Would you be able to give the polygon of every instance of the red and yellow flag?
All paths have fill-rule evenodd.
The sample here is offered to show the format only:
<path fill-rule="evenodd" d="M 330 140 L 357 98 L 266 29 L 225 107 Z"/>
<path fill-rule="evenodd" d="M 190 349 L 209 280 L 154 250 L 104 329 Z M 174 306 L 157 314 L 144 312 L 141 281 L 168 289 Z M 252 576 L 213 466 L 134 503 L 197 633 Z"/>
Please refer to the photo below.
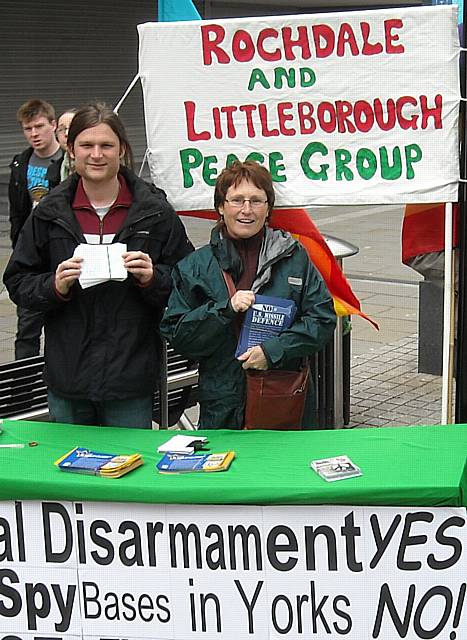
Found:
<path fill-rule="evenodd" d="M 407 265 L 409 260 L 415 256 L 435 252 L 444 251 L 445 235 L 445 203 L 423 203 L 421 204 L 407 204 L 405 208 L 401 236 L 402 262 Z M 453 205 L 453 247 L 458 246 L 457 229 L 458 204 Z"/>
<path fill-rule="evenodd" d="M 305 210 L 301 208 L 291 209 L 274 209 L 268 223 L 271 228 L 281 229 L 290 233 L 302 243 L 315 267 L 319 270 L 333 298 L 336 314 L 340 316 L 355 314 L 364 318 L 370 322 L 379 330 L 378 324 L 362 312 L 360 302 L 353 292 L 338 263 L 329 248 L 325 240 Z M 195 217 L 212 220 L 218 220 L 218 214 L 212 210 L 202 210 L 200 211 L 178 211 L 179 215 Z"/>

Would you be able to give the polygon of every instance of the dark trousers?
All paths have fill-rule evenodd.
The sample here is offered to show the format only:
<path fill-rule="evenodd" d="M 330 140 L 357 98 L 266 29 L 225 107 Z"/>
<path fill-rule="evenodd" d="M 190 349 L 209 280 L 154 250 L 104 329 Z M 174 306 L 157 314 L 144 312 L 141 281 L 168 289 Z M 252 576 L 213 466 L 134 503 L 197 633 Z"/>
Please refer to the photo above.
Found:
<path fill-rule="evenodd" d="M 15 360 L 18 360 L 39 355 L 40 349 L 40 341 L 41 333 L 44 322 L 44 317 L 43 313 L 30 310 L 26 308 L 17 306 L 17 330 L 15 344 Z"/>
<path fill-rule="evenodd" d="M 153 395 L 143 397 L 109 401 L 93 402 L 89 400 L 63 398 L 48 390 L 48 404 L 50 416 L 53 422 L 86 425 L 96 425 L 150 429 L 152 425 Z"/>

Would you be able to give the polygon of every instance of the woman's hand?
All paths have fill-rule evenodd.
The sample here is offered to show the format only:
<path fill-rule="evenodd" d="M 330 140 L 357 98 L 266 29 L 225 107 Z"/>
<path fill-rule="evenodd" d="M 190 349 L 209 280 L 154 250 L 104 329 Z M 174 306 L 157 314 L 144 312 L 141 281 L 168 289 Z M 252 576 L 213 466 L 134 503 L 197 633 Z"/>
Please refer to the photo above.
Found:
<path fill-rule="evenodd" d="M 247 290 L 239 290 L 231 297 L 230 301 L 232 308 L 235 312 L 245 312 L 254 304 L 255 300 L 255 295 L 253 291 Z"/>
<path fill-rule="evenodd" d="M 238 360 L 243 362 L 242 367 L 243 369 L 266 370 L 268 369 L 268 363 L 264 353 L 261 346 L 255 346 L 250 348 L 244 353 L 239 356 Z"/>

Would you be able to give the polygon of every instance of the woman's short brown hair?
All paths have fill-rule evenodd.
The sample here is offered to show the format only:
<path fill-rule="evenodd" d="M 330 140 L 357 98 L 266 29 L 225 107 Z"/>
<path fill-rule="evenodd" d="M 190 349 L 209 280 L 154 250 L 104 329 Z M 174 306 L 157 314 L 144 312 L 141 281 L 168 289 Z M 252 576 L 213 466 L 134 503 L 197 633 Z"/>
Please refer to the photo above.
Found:
<path fill-rule="evenodd" d="M 133 168 L 133 155 L 130 143 L 123 123 L 117 114 L 109 107 L 102 103 L 91 103 L 78 109 L 75 113 L 70 125 L 67 142 L 69 148 L 73 149 L 74 143 L 78 135 L 85 130 L 101 124 L 107 124 L 119 139 L 120 145 L 124 152 L 122 160 L 123 165 Z"/>
<path fill-rule="evenodd" d="M 265 167 L 254 161 L 244 161 L 246 162 L 235 161 L 221 172 L 216 181 L 214 196 L 214 207 L 219 213 L 219 207 L 223 206 L 225 202 L 228 189 L 233 185 L 238 185 L 242 180 L 246 180 L 252 183 L 259 189 L 264 190 L 268 201 L 268 216 L 274 206 L 275 198 L 275 194 L 272 181 L 272 177 L 270 173 Z"/>

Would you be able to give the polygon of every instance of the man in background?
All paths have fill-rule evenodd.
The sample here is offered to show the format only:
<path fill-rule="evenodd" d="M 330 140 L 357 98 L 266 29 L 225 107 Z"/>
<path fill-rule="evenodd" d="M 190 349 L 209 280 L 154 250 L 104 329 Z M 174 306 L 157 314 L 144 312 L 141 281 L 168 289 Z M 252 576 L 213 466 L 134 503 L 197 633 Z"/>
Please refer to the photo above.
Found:
<path fill-rule="evenodd" d="M 70 125 L 76 111 L 76 109 L 68 109 L 59 116 L 57 123 L 56 137 L 59 144 L 64 153 L 63 160 L 61 164 L 60 177 L 62 181 L 69 177 L 70 173 L 72 173 L 74 169 L 73 162 L 68 152 L 67 143 Z"/>
<path fill-rule="evenodd" d="M 60 169 L 63 157 L 63 152 L 55 136 L 56 124 L 54 108 L 48 102 L 38 99 L 31 99 L 23 104 L 17 111 L 17 120 L 29 145 L 22 153 L 15 155 L 10 165 L 9 201 L 10 237 L 14 249 L 22 228 L 32 210 L 49 190 L 60 182 Z M 40 350 L 40 337 L 43 324 L 43 314 L 21 307 L 17 307 L 17 331 L 15 343 L 15 360 L 37 356 Z"/>
<path fill-rule="evenodd" d="M 445 207 L 444 203 L 424 203 L 422 204 L 407 204 L 405 208 L 401 234 L 402 262 L 416 271 L 440 289 L 444 289 L 444 279 Z M 453 212 L 453 248 L 457 248 L 457 226 L 458 206 L 454 203 Z"/>

